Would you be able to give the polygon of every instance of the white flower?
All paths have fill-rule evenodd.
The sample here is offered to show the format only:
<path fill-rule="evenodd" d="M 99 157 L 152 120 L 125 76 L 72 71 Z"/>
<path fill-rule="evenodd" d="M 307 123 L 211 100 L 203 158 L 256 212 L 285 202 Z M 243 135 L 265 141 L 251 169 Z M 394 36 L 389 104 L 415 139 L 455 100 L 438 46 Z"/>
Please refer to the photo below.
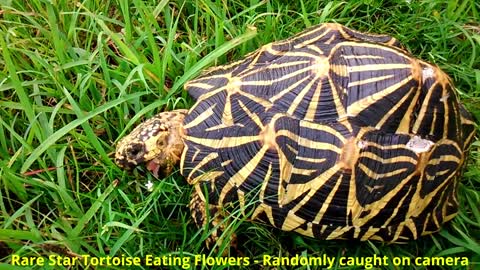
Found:
<path fill-rule="evenodd" d="M 153 191 L 153 183 L 150 179 L 145 185 L 148 191 L 151 192 Z"/>

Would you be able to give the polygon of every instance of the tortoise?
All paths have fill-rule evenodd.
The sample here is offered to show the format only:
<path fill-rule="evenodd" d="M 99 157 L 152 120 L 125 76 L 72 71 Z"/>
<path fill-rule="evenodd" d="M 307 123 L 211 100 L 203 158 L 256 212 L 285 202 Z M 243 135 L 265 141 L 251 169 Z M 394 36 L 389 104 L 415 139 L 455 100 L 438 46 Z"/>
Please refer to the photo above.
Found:
<path fill-rule="evenodd" d="M 194 222 L 200 227 L 207 225 L 222 230 L 222 220 L 236 209 L 249 217 L 285 231 L 292 231 L 319 239 L 351 239 L 402 242 L 435 232 L 456 215 L 458 208 L 456 191 L 468 148 L 474 137 L 474 123 L 471 116 L 459 101 L 450 78 L 438 67 L 413 57 L 395 38 L 385 35 L 363 33 L 335 23 L 325 23 L 306 30 L 288 39 L 265 45 L 236 62 L 208 69 L 184 86 L 196 103 L 188 110 L 177 110 L 161 113 L 141 124 L 118 143 L 115 158 L 120 167 L 129 169 L 143 164 L 157 176 L 170 174 L 177 164 L 189 184 L 194 185 L 190 207 Z M 218 234 L 213 233 L 210 241 L 218 240 Z"/>

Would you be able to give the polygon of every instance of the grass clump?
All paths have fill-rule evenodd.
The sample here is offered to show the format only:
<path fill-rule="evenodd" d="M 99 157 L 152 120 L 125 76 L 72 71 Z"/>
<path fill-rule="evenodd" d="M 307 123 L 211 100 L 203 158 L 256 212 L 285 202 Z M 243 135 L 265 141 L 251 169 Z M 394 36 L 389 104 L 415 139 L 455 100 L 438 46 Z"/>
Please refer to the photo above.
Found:
<path fill-rule="evenodd" d="M 193 258 L 196 254 L 219 255 L 221 251 L 206 249 L 202 243 L 209 233 L 195 229 L 187 206 L 191 189 L 178 173 L 156 183 L 153 192 L 147 192 L 143 184 L 148 180 L 155 181 L 150 174 L 126 174 L 114 165 L 112 157 L 115 142 L 141 120 L 159 111 L 191 107 L 192 101 L 182 89 L 184 83 L 195 76 L 206 67 L 233 61 L 269 42 L 286 38 L 310 26 L 324 22 L 338 22 L 361 31 L 389 34 L 399 39 L 414 55 L 438 65 L 452 77 L 463 101 L 476 119 L 480 119 L 479 97 L 480 93 L 480 4 L 475 0 L 452 1 L 254 1 L 220 1 L 198 0 L 170 1 L 111 0 L 101 1 L 7 1 L 0 2 L 0 258 L 0 268 L 10 267 L 13 255 L 47 257 L 52 254 L 72 258 L 85 254 L 95 257 L 119 256 L 144 258 L 148 255 Z M 440 233 L 401 245 L 388 245 L 374 242 L 354 243 L 339 241 L 320 241 L 250 223 L 235 222 L 233 227 L 242 242 L 241 252 L 252 260 L 262 260 L 262 254 L 277 256 L 320 256 L 324 254 L 338 259 L 345 256 L 368 257 L 374 255 L 392 257 L 467 257 L 471 268 L 480 267 L 480 169 L 478 148 L 480 143 L 475 141 L 459 188 L 460 212 Z M 360 269 L 362 266 L 341 266 L 337 264 L 332 269 Z M 79 270 L 87 266 L 80 264 L 72 267 Z M 410 266 L 428 270 L 429 266 Z M 391 264 L 384 269 L 398 269 Z M 289 269 L 282 265 L 275 269 Z M 460 265 L 452 269 L 466 269 Z"/>

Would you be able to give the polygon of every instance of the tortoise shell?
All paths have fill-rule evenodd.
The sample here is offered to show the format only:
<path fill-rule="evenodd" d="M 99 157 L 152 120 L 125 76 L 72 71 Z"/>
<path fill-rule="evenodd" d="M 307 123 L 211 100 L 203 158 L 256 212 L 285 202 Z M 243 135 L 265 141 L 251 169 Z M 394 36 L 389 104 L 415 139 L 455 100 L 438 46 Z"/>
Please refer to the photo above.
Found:
<path fill-rule="evenodd" d="M 185 88 L 196 102 L 186 115 L 183 125 L 184 147 L 180 162 L 181 172 L 196 189 L 200 199 L 219 209 L 232 209 L 235 205 L 252 218 L 264 221 L 279 229 L 322 239 L 350 239 L 392 241 L 401 241 L 438 231 L 441 225 L 455 216 L 458 206 L 456 193 L 460 172 L 466 156 L 465 152 L 474 137 L 474 124 L 470 115 L 459 102 L 450 78 L 437 67 L 413 57 L 393 37 L 360 33 L 340 25 L 330 23 L 317 26 L 286 40 L 267 44 L 238 62 L 209 69 L 200 76 L 186 84 Z M 193 212 L 204 206 L 192 200 Z M 200 225 L 204 215 L 194 214 Z"/>

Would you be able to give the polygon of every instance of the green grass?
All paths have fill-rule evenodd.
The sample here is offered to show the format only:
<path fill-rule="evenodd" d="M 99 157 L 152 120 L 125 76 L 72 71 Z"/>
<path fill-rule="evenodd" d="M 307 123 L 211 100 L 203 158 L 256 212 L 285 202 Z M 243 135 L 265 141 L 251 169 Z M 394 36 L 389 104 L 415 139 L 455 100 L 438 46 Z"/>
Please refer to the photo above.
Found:
<path fill-rule="evenodd" d="M 451 76 L 463 101 L 476 118 L 480 118 L 480 3 L 474 0 L 448 1 L 348 1 L 213 1 L 207 0 L 161 1 L 120 0 L 50 1 L 37 0 L 21 1 L 1 0 L 0 13 L 0 269 L 8 269 L 13 255 L 46 257 L 50 255 L 73 256 L 87 254 L 94 257 L 117 256 L 143 257 L 149 254 L 181 257 L 202 254 L 217 256 L 222 250 L 207 250 L 202 243 L 209 231 L 196 229 L 191 219 L 188 204 L 191 189 L 178 173 L 156 183 L 152 193 L 144 188 L 145 181 L 153 177 L 137 172 L 128 175 L 114 165 L 112 157 L 115 142 L 141 120 L 160 111 L 191 107 L 192 101 L 182 89 L 184 83 L 206 67 L 238 59 L 266 43 L 288 37 L 310 26 L 324 22 L 338 22 L 359 30 L 389 34 L 397 38 L 416 56 L 438 65 Z M 323 241 L 308 238 L 248 222 L 234 222 L 228 233 L 235 231 L 239 238 L 241 255 L 249 257 L 251 262 L 265 254 L 276 256 L 320 256 L 324 254 L 338 259 L 343 256 L 432 257 L 440 256 L 467 257 L 470 262 L 469 269 L 480 269 L 480 141 L 475 141 L 459 188 L 460 214 L 439 233 L 402 245 L 392 245 L 373 242 Z M 365 267 L 334 265 L 333 269 L 361 269 Z M 391 264 L 384 269 L 401 269 Z M 275 269 L 291 269 L 287 265 Z M 466 269 L 459 265 L 452 269 Z M 68 267 L 48 266 L 53 269 Z M 84 268 L 79 264 L 72 269 Z M 428 269 L 417 265 L 416 269 Z"/>

